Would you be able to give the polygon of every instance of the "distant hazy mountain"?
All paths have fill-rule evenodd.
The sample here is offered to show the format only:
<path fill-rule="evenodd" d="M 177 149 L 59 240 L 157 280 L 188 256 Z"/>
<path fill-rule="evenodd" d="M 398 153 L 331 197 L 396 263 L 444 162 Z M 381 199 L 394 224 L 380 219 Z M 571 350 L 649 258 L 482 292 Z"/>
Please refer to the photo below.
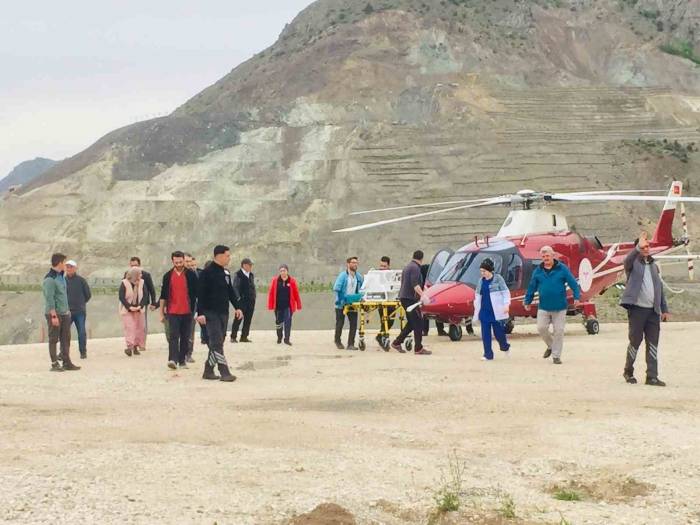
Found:
<path fill-rule="evenodd" d="M 13 185 L 22 184 L 27 184 L 43 174 L 50 168 L 58 162 L 56 161 L 39 157 L 32 160 L 25 161 L 16 166 L 8 175 L 0 180 L 0 192 L 4 192 Z"/>

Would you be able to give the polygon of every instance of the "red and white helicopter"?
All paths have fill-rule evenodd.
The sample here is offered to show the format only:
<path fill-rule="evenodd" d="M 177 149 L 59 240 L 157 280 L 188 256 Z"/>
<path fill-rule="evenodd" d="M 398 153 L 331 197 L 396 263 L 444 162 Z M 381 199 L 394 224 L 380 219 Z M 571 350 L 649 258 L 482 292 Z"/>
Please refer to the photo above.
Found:
<path fill-rule="evenodd" d="M 557 259 L 566 264 L 578 280 L 582 294 L 579 308 L 574 307 L 572 293 L 569 289 L 569 315 L 582 315 L 588 334 L 597 334 L 599 330 L 595 304 L 591 301 L 624 278 L 623 259 L 634 246 L 633 242 L 604 244 L 596 237 L 587 238 L 569 229 L 566 218 L 557 211 L 547 209 L 546 205 L 556 202 L 658 201 L 665 203 L 650 243 L 651 253 L 656 259 L 687 259 L 691 280 L 693 272 L 692 260 L 700 257 L 689 253 L 689 243 L 683 202 L 700 202 L 700 197 L 682 197 L 682 182 L 674 180 L 667 195 L 641 195 L 637 193 L 654 193 L 649 190 L 600 191 L 567 193 L 552 193 L 523 190 L 511 195 L 462 201 L 443 202 L 356 212 L 352 215 L 425 207 L 439 207 L 439 209 L 338 230 L 336 232 L 350 232 L 452 211 L 496 205 L 507 205 L 513 208 L 508 215 L 496 236 L 474 241 L 454 251 L 447 249 L 439 251 L 434 257 L 429 270 L 426 284 L 428 288 L 421 303 L 422 313 L 428 317 L 450 324 L 450 338 L 458 341 L 462 336 L 461 324 L 465 321 L 470 332 L 473 310 L 474 290 L 480 275 L 480 263 L 486 258 L 493 260 L 496 272 L 503 276 L 511 292 L 510 319 L 506 326 L 507 333 L 512 331 L 515 317 L 536 317 L 536 308 L 525 310 L 523 302 L 530 278 L 536 265 L 540 263 L 539 249 L 547 244 L 555 250 Z M 680 202 L 683 221 L 683 236 L 677 239 L 673 238 L 672 228 L 676 207 Z M 684 247 L 687 254 L 669 254 Z M 538 304 L 536 296 L 532 306 Z"/>

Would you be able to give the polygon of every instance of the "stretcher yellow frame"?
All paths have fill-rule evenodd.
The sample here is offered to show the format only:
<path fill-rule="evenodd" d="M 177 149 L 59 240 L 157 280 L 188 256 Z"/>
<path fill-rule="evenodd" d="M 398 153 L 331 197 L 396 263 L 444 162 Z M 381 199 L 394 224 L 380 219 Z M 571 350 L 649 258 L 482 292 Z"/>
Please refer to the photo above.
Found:
<path fill-rule="evenodd" d="M 359 338 L 359 347 L 363 352 L 366 348 L 365 335 L 365 327 L 369 322 L 368 318 L 371 313 L 378 310 L 380 314 L 380 325 L 378 334 L 382 342 L 380 343 L 383 350 L 389 351 L 389 319 L 398 319 L 401 330 L 406 326 L 406 314 L 399 300 L 390 300 L 386 301 L 376 300 L 366 300 L 352 303 L 344 306 L 344 314 L 351 312 L 357 313 L 359 318 L 359 326 L 358 330 Z"/>

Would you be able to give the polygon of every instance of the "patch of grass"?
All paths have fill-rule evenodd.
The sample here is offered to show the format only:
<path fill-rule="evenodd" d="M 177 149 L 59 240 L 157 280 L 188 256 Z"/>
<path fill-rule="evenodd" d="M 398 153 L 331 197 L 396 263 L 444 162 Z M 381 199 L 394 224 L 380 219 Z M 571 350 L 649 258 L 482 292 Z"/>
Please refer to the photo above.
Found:
<path fill-rule="evenodd" d="M 501 504 L 498 509 L 498 513 L 504 518 L 509 519 L 513 519 L 517 517 L 516 510 L 516 506 L 514 501 L 511 495 L 507 493 L 502 493 L 500 500 Z"/>
<path fill-rule="evenodd" d="M 700 65 L 700 57 L 695 52 L 692 43 L 688 41 L 673 41 L 667 44 L 663 44 L 658 48 L 662 51 L 669 54 L 682 57 L 691 61 L 697 65 Z"/>
<path fill-rule="evenodd" d="M 563 501 L 579 501 L 582 499 L 580 494 L 573 490 L 561 489 L 556 491 L 553 495 L 555 499 Z"/>

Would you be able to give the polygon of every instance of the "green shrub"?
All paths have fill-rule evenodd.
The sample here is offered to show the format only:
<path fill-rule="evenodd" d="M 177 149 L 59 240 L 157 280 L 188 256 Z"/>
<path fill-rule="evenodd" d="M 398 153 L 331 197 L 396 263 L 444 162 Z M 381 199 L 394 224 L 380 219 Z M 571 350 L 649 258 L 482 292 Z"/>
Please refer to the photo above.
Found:
<path fill-rule="evenodd" d="M 696 64 L 700 64 L 700 56 L 696 55 L 692 44 L 688 41 L 675 41 L 660 46 L 659 49 L 666 53 L 684 58 L 689 60 Z"/>

